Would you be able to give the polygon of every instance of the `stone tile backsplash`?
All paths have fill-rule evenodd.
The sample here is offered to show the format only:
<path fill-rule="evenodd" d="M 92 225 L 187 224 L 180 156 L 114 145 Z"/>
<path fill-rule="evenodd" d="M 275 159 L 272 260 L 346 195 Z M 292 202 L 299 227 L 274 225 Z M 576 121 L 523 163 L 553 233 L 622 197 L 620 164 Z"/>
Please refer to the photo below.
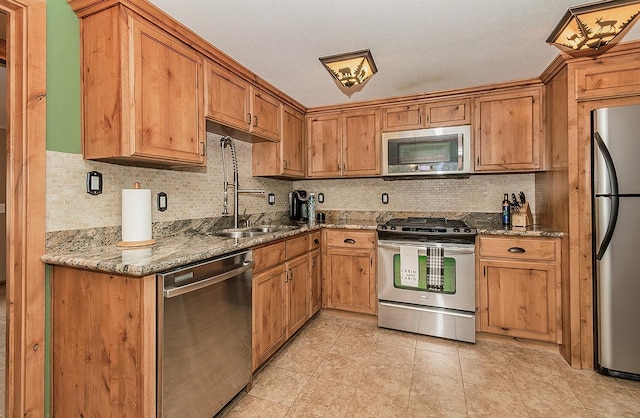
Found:
<path fill-rule="evenodd" d="M 535 208 L 535 174 L 496 174 L 494 175 L 473 175 L 466 179 L 430 179 L 386 181 L 378 178 L 345 180 L 341 179 L 296 181 L 292 184 L 295 190 L 302 189 L 316 194 L 323 193 L 325 201 L 317 204 L 316 211 L 344 210 L 357 211 L 378 211 L 453 212 L 500 212 L 504 193 L 516 193 L 523 191 L 530 202 L 531 207 Z M 381 198 L 383 192 L 389 194 L 389 204 L 383 204 Z"/>
<path fill-rule="evenodd" d="M 142 187 L 151 189 L 153 199 L 152 222 L 158 222 L 215 217 L 221 216 L 223 206 L 223 179 L 220 143 L 220 136 L 207 133 L 207 171 L 196 172 L 168 170 L 134 167 L 84 160 L 81 155 L 47 151 L 47 181 L 46 185 L 47 231 L 55 231 L 114 226 L 121 225 L 121 189 L 132 188 L 134 182 L 140 182 Z M 288 194 L 292 189 L 292 183 L 288 181 L 251 177 L 251 144 L 236 140 L 239 170 L 240 189 L 265 189 L 265 195 L 243 193 L 240 197 L 239 214 L 250 214 L 288 211 Z M 103 174 L 103 193 L 94 197 L 86 193 L 86 173 L 95 170 Z M 156 210 L 156 197 L 158 192 L 165 192 L 168 196 L 168 208 L 164 213 Z M 231 154 L 227 148 L 225 156 L 228 181 L 233 184 Z M 267 193 L 275 193 L 276 205 L 267 205 Z M 233 214 L 233 189 L 229 188 L 229 213 Z"/>
<path fill-rule="evenodd" d="M 223 176 L 219 135 L 207 133 L 207 169 L 201 172 L 168 170 L 134 167 L 84 160 L 81 155 L 47 151 L 47 182 L 46 186 L 47 232 L 118 226 L 121 224 L 121 189 L 133 187 L 133 182 L 140 182 L 143 188 L 151 189 L 153 200 L 152 222 L 159 222 L 220 217 L 223 207 Z M 385 181 L 381 179 L 344 179 L 291 181 L 251 177 L 251 144 L 236 140 L 240 175 L 239 180 L 241 189 L 265 189 L 266 195 L 244 194 L 240 196 L 240 215 L 288 211 L 288 193 L 295 188 L 317 193 L 324 192 L 325 202 L 317 204 L 317 211 L 370 211 L 463 212 L 500 212 L 503 193 L 524 191 L 535 209 L 534 174 L 473 175 L 467 179 L 430 179 Z M 96 196 L 86 194 L 86 173 L 95 170 L 103 174 L 103 193 Z M 158 192 L 165 192 L 168 196 L 168 210 L 164 212 L 157 211 L 155 200 Z M 228 181 L 232 184 L 231 153 L 226 150 Z M 275 193 L 276 204 L 272 206 L 267 203 L 267 193 Z M 381 204 L 381 193 L 389 193 L 389 204 Z M 233 190 L 230 188 L 229 213 L 233 212 Z"/>

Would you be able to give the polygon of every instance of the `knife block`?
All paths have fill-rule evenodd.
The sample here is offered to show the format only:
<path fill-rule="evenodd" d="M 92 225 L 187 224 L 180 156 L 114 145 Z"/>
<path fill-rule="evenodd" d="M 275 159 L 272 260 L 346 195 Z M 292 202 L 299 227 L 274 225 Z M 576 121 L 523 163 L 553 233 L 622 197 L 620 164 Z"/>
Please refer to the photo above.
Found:
<path fill-rule="evenodd" d="M 512 227 L 524 227 L 531 226 L 533 223 L 532 219 L 532 215 L 529 204 L 527 201 L 521 207 L 515 210 L 512 214 Z"/>

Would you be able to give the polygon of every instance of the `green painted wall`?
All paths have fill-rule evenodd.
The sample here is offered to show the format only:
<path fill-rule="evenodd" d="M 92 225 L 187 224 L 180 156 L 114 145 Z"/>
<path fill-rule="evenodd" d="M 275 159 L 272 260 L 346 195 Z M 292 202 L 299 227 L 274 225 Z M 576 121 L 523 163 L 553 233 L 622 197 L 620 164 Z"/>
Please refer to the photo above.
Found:
<path fill-rule="evenodd" d="M 47 150 L 81 154 L 81 119 L 79 23 L 78 19 L 75 14 L 65 0 L 47 0 L 47 58 L 46 67 L 47 87 Z"/>

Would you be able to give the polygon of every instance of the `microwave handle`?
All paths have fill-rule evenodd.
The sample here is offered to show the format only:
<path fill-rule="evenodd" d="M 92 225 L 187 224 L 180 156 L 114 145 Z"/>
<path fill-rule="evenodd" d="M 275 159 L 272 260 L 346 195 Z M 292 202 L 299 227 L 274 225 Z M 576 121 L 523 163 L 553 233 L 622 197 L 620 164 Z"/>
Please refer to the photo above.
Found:
<path fill-rule="evenodd" d="M 463 133 L 459 131 L 458 136 L 458 170 L 462 170 L 463 168 L 464 145 L 464 140 Z"/>

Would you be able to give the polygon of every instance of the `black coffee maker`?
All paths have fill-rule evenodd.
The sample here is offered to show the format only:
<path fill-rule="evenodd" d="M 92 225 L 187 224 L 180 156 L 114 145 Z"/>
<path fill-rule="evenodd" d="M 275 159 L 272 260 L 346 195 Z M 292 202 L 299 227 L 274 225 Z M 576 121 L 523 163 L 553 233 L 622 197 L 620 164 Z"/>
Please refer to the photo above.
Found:
<path fill-rule="evenodd" d="M 308 206 L 307 208 L 308 195 L 305 190 L 295 190 L 289 193 L 290 213 L 290 219 L 294 221 L 308 221 Z"/>

